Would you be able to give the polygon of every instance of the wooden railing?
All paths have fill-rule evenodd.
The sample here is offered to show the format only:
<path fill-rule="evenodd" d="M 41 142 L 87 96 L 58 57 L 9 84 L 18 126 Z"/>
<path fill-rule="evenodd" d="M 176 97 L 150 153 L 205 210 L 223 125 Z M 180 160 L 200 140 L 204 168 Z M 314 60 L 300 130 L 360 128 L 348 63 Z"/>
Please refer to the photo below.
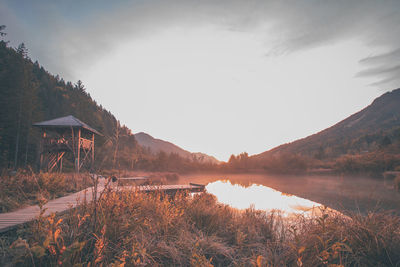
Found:
<path fill-rule="evenodd" d="M 87 139 L 83 138 L 82 137 L 80 141 L 81 143 L 81 147 L 85 149 L 89 149 L 92 145 L 92 140 Z"/>
<path fill-rule="evenodd" d="M 72 146 L 72 140 L 64 138 L 45 138 L 41 141 L 44 143 L 42 143 L 45 150 L 66 150 L 71 148 Z"/>
<path fill-rule="evenodd" d="M 53 150 L 51 149 L 58 150 L 62 150 L 71 149 L 73 148 L 73 144 L 77 145 L 77 143 L 73 142 L 72 143 L 72 139 L 60 138 L 44 138 L 43 141 L 43 147 L 47 150 Z M 83 138 L 81 137 L 80 141 L 80 145 L 82 149 L 90 149 L 92 145 L 92 140 Z"/>

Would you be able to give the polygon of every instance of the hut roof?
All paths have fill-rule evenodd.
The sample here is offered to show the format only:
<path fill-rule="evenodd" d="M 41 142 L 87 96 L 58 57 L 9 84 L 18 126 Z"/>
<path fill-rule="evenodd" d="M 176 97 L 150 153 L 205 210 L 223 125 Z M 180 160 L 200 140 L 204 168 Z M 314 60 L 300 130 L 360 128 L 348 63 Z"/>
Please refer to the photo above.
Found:
<path fill-rule="evenodd" d="M 46 121 L 39 122 L 32 125 L 34 126 L 42 128 L 60 128 L 71 127 L 82 128 L 94 133 L 98 135 L 102 135 L 102 134 L 98 132 L 98 131 L 71 115 L 63 117 L 62 117 Z"/>

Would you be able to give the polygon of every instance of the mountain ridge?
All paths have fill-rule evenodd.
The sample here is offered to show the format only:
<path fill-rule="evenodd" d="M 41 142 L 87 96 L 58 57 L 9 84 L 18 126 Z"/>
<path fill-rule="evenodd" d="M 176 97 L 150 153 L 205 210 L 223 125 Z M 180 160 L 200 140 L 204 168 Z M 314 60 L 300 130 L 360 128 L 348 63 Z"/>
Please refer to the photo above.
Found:
<path fill-rule="evenodd" d="M 220 162 L 214 157 L 201 152 L 191 152 L 187 151 L 176 145 L 171 142 L 160 139 L 155 138 L 149 134 L 144 132 L 141 132 L 134 134 L 135 138 L 139 145 L 143 147 L 149 148 L 151 152 L 156 154 L 162 151 L 168 154 L 174 153 L 179 155 L 182 157 L 190 159 L 194 159 L 200 162 L 205 163 L 214 163 L 216 164 Z"/>
<path fill-rule="evenodd" d="M 396 89 L 391 91 L 387 92 L 373 100 L 371 104 L 359 111 L 342 120 L 330 127 L 309 136 L 294 141 L 290 143 L 283 144 L 261 153 L 251 156 L 254 158 L 261 158 L 282 153 L 292 153 L 310 156 L 315 156 L 319 153 L 332 158 L 348 153 L 360 153 L 364 151 L 376 150 L 379 145 L 379 140 L 374 140 L 380 135 L 392 135 L 393 130 L 400 128 L 400 89 Z"/>

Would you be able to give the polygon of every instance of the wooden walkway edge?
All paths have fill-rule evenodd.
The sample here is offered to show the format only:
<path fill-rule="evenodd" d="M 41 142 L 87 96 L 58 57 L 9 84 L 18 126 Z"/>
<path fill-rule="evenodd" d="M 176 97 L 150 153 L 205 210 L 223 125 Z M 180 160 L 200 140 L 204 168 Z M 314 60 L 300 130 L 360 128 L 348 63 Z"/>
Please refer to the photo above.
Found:
<path fill-rule="evenodd" d="M 47 216 L 53 213 L 60 213 L 75 207 L 86 198 L 88 202 L 92 201 L 93 195 L 93 187 L 91 187 L 78 192 L 49 201 L 49 202 L 44 205 L 45 211 L 44 216 Z M 40 210 L 39 205 L 34 205 L 6 213 L 0 213 L 0 233 L 5 232 L 19 225 L 32 221 L 38 217 Z M 200 192 L 204 191 L 205 185 L 193 184 L 188 185 L 152 185 L 130 186 L 122 186 L 122 187 L 111 185 L 112 190 L 132 191 L 149 192 L 159 191 L 172 194 L 181 191 Z M 97 193 L 97 197 L 99 197 L 104 188 L 105 179 L 99 181 Z"/>
<path fill-rule="evenodd" d="M 91 187 L 81 191 L 62 197 L 55 199 L 51 200 L 44 205 L 45 211 L 44 216 L 47 216 L 53 213 L 59 213 L 68 210 L 68 209 L 76 207 L 80 201 L 82 201 L 86 198 L 87 201 L 91 201 L 93 197 L 93 187 Z M 17 226 L 31 221 L 38 217 L 40 210 L 39 205 L 33 205 L 35 206 L 30 206 L 6 213 L 0 213 L 0 233 L 7 231 Z M 102 191 L 102 187 L 98 186 L 98 195 Z"/>

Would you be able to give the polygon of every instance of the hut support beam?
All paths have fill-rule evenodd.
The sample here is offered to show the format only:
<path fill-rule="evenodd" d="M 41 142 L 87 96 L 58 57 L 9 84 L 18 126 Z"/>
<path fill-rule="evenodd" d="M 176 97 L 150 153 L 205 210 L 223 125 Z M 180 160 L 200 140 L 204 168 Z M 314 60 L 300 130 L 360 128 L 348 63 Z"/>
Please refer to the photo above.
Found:
<path fill-rule="evenodd" d="M 76 172 L 79 173 L 80 169 L 80 158 L 81 142 L 81 129 L 79 129 L 78 132 L 78 136 L 77 153 L 77 159 Z"/>

